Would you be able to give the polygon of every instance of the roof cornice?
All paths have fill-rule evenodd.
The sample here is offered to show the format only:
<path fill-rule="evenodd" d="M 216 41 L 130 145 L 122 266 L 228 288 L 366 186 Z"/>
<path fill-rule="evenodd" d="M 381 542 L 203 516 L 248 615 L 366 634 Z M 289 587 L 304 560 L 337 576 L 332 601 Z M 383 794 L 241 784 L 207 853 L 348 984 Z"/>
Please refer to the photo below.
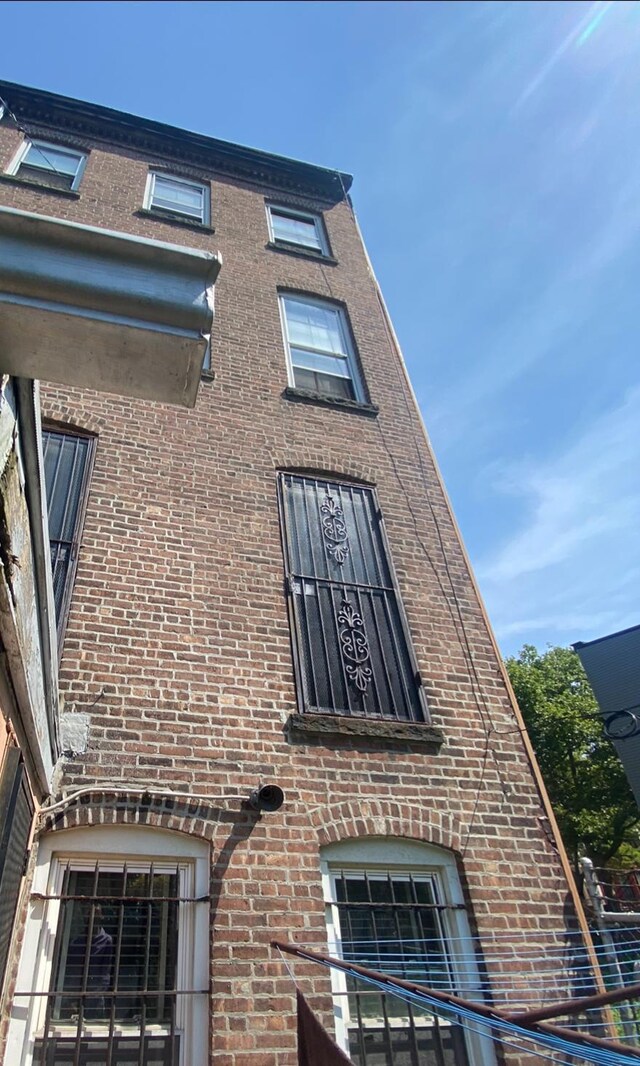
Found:
<path fill-rule="evenodd" d="M 348 174 L 213 138 L 113 109 L 5 81 L 0 81 L 0 93 L 18 120 L 26 127 L 32 124 L 119 146 L 241 178 L 250 182 L 277 188 L 304 195 L 319 196 L 331 202 L 338 202 L 344 198 L 352 183 L 352 177 Z"/>

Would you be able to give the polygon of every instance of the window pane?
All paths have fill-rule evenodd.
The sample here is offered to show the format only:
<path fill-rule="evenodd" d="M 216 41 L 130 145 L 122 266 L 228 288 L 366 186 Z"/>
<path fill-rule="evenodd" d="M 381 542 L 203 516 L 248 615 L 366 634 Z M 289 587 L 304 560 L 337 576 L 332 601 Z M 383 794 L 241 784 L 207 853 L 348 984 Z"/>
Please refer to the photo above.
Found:
<path fill-rule="evenodd" d="M 172 997 L 166 994 L 175 988 L 177 953 L 176 943 L 178 874 L 163 874 L 68 870 L 63 897 L 85 896 L 89 899 L 62 898 L 56 941 L 57 965 L 50 990 L 56 993 L 53 1006 L 54 1020 L 72 1019 L 81 1011 L 87 1020 L 108 1020 L 113 1009 L 117 1020 L 124 1022 L 136 1019 L 144 1009 L 147 1022 L 168 1022 L 171 1015 Z M 159 994 L 141 996 L 142 991 Z"/>
<path fill-rule="evenodd" d="M 350 379 L 350 370 L 348 362 L 345 357 L 325 355 L 320 353 L 292 347 L 291 352 L 292 362 L 295 368 L 303 368 Z"/>
<path fill-rule="evenodd" d="M 202 219 L 203 211 L 204 188 L 190 185 L 159 175 L 155 175 L 153 188 L 152 205 L 169 210 L 174 210 Z"/>
<path fill-rule="evenodd" d="M 75 177 L 81 159 L 81 155 L 48 146 L 39 146 L 36 141 L 30 145 L 22 161 L 23 165 L 36 167 Z"/>
<path fill-rule="evenodd" d="M 322 250 L 315 221 L 308 220 L 278 212 L 272 209 L 271 214 L 273 233 L 274 239 Z"/>
<path fill-rule="evenodd" d="M 448 945 L 441 927 L 438 909 L 434 906 L 417 905 L 414 901 L 419 894 L 437 902 L 435 879 L 430 876 L 366 873 L 342 873 L 335 880 L 335 898 L 343 957 L 373 969 L 442 989 L 453 990 Z M 410 1005 L 397 997 L 369 991 L 362 982 L 347 977 L 347 1021 L 350 1054 L 354 1063 L 364 1066 L 395 1066 L 399 1063 L 414 1066 L 419 1062 L 447 1063 L 451 1066 L 467 1066 L 468 1060 L 464 1039 L 457 1027 L 439 1021 L 424 1006 Z"/>
<path fill-rule="evenodd" d="M 289 341 L 292 346 L 300 346 L 331 353 L 347 354 L 340 326 L 338 313 L 335 309 L 287 297 L 284 301 L 286 313 Z"/>
<path fill-rule="evenodd" d="M 352 383 L 350 379 L 328 375 L 295 367 L 294 372 L 294 383 L 296 388 L 305 389 L 323 396 L 331 396 L 344 399 L 355 399 Z"/>

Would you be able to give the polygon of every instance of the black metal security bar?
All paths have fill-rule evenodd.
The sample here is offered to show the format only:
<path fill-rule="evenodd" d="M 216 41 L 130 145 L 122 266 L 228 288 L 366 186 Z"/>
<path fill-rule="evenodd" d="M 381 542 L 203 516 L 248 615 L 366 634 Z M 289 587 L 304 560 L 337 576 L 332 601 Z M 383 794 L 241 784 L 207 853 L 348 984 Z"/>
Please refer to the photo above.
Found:
<path fill-rule="evenodd" d="M 442 912 L 451 908 L 438 900 L 436 883 L 430 878 L 341 872 L 334 879 L 343 960 L 388 972 L 396 977 L 424 983 L 453 991 L 455 987 L 455 975 L 442 922 Z M 433 1014 L 383 993 L 365 990 L 351 978 L 346 977 L 346 994 L 348 1009 L 349 1054 L 355 1066 L 419 1066 L 426 1061 L 440 1066 L 469 1066 L 464 1037 L 459 1027 L 444 1024 Z"/>
<path fill-rule="evenodd" d="M 78 540 L 83 518 L 84 500 L 87 491 L 94 441 L 91 437 L 50 430 L 43 430 L 43 447 L 54 598 L 59 633 L 63 631 L 77 559 Z"/>
<path fill-rule="evenodd" d="M 389 562 L 380 513 L 372 488 L 324 481 L 312 477 L 284 474 L 280 478 L 287 575 L 287 589 L 291 606 L 302 708 L 306 711 L 424 721 L 424 701 L 402 609 Z"/>
<path fill-rule="evenodd" d="M 181 1034 L 177 1022 L 178 1001 L 183 997 L 206 994 L 206 990 L 178 988 L 177 981 L 179 907 L 205 902 L 208 897 L 180 896 L 178 871 L 139 864 L 117 868 L 97 862 L 93 868 L 66 868 L 61 894 L 38 897 L 59 903 L 49 991 L 45 992 L 16 992 L 18 998 L 46 999 L 43 1023 L 38 1029 L 34 1046 L 33 1066 L 179 1066 Z"/>

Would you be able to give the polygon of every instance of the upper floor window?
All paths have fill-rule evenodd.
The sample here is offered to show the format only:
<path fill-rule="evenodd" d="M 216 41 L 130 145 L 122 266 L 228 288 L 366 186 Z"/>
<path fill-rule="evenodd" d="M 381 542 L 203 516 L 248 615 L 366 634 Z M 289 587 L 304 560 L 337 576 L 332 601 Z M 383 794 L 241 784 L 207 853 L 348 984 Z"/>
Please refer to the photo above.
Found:
<path fill-rule="evenodd" d="M 144 204 L 144 208 L 167 213 L 169 215 L 176 215 L 192 221 L 208 225 L 210 218 L 210 200 L 208 187 L 203 183 L 162 173 L 150 172 L 148 176 Z"/>
<path fill-rule="evenodd" d="M 38 140 L 26 140 L 11 163 L 8 173 L 30 180 L 41 182 L 58 188 L 75 191 L 79 185 L 86 160 L 84 153 Z"/>
<path fill-rule="evenodd" d="M 300 707 L 304 711 L 364 717 L 385 717 L 408 721 L 424 721 L 425 711 L 421 689 L 388 556 L 380 513 L 373 490 L 362 486 L 329 482 L 312 477 L 281 473 L 280 480 L 288 593 L 290 600 Z"/>
<path fill-rule="evenodd" d="M 327 256 L 329 252 L 326 236 L 322 219 L 319 215 L 273 205 L 267 205 L 267 213 L 271 240 L 276 244 L 289 245 L 308 250 Z"/>
<path fill-rule="evenodd" d="M 59 640 L 61 640 L 66 622 L 77 564 L 79 543 L 88 491 L 91 462 L 95 443 L 95 438 L 55 430 L 42 430 L 43 447 L 54 599 Z"/>
<path fill-rule="evenodd" d="M 321 395 L 364 402 L 365 397 L 356 362 L 354 350 L 344 311 L 333 304 L 313 298 L 282 294 L 280 300 L 289 365 L 291 384 L 298 388 L 312 391 Z"/>

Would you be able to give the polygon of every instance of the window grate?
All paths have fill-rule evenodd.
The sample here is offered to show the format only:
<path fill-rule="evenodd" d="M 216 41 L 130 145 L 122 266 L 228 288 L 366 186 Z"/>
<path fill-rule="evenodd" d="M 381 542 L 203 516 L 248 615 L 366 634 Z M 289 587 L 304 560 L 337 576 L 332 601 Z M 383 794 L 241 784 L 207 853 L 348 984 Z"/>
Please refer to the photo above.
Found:
<path fill-rule="evenodd" d="M 427 876 L 339 872 L 334 877 L 335 897 L 342 958 L 405 979 L 451 991 L 455 990 L 455 968 L 449 952 L 441 914 L 450 908 L 441 902 L 434 878 Z M 394 1066 L 398 1063 L 417 1066 L 426 1061 L 442 1066 L 469 1066 L 464 1038 L 458 1026 L 445 1025 L 434 1015 L 419 1007 L 377 991 L 362 990 L 362 984 L 347 976 L 344 993 L 350 1058 L 356 1066 Z"/>
<path fill-rule="evenodd" d="M 59 638 L 62 634 L 68 610 L 77 560 L 80 534 L 94 442 L 90 437 L 44 429 L 42 435 L 47 502 L 54 598 Z"/>
<path fill-rule="evenodd" d="M 91 868 L 66 867 L 61 893 L 38 897 L 48 902 L 56 929 L 49 990 L 41 993 L 16 992 L 16 998 L 26 997 L 42 1004 L 34 1048 L 33 1066 L 83 1066 L 99 1062 L 101 1066 L 178 1066 L 180 1059 L 179 1005 L 183 998 L 208 994 L 206 989 L 178 988 L 178 908 L 207 901 L 208 897 L 192 897 L 179 893 L 179 868 L 151 864 L 116 867 L 98 862 Z"/>
<path fill-rule="evenodd" d="M 311 477 L 283 474 L 281 478 L 287 583 L 295 640 L 297 671 L 302 710 L 365 717 L 388 717 L 402 720 L 424 721 L 424 709 L 401 607 L 388 559 L 379 512 L 372 489 L 356 485 L 331 483 Z"/>

